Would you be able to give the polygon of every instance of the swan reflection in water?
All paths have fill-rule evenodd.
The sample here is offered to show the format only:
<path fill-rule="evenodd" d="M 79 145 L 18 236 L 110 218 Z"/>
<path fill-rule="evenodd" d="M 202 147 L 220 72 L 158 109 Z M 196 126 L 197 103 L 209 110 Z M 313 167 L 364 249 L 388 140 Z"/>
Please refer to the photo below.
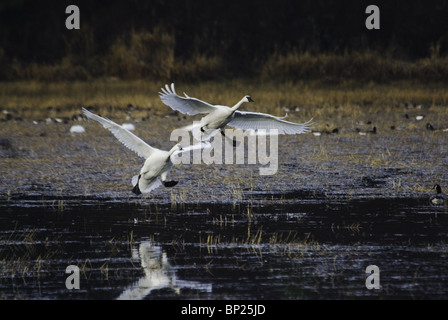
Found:
<path fill-rule="evenodd" d="M 140 243 L 138 252 L 145 275 L 122 293 L 117 299 L 120 300 L 137 300 L 145 298 L 148 295 L 154 290 L 165 288 L 172 288 L 178 295 L 181 289 L 187 289 L 198 290 L 202 292 L 212 292 L 212 284 L 204 284 L 199 282 L 182 280 L 178 279 L 176 275 L 176 270 L 168 261 L 166 254 L 160 246 L 155 245 L 149 241 Z"/>

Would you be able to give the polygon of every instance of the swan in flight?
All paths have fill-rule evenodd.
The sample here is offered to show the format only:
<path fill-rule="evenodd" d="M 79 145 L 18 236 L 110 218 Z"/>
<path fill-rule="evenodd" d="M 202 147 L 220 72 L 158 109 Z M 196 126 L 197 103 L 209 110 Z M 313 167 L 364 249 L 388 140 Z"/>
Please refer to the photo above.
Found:
<path fill-rule="evenodd" d="M 141 157 L 145 158 L 146 160 L 139 174 L 132 178 L 132 184 L 134 187 L 132 190 L 135 194 L 148 193 L 162 184 L 166 187 L 174 187 L 179 181 L 166 181 L 166 178 L 173 165 L 172 157 L 182 152 L 187 152 L 195 149 L 208 147 L 206 143 L 200 143 L 186 147 L 181 147 L 179 143 L 175 145 L 168 151 L 164 151 L 150 146 L 141 139 L 122 126 L 110 120 L 99 116 L 92 113 L 86 109 L 82 108 L 83 113 L 89 118 L 99 122 L 107 129 L 122 143 L 128 148 L 136 153 Z"/>
<path fill-rule="evenodd" d="M 170 87 L 166 85 L 159 94 L 163 103 L 171 108 L 184 114 L 192 115 L 201 114 L 208 114 L 203 117 L 198 125 L 187 126 L 189 131 L 193 131 L 195 128 L 199 127 L 202 133 L 208 132 L 199 140 L 206 140 L 219 130 L 223 136 L 224 127 L 228 125 L 237 129 L 246 130 L 264 130 L 277 129 L 279 134 L 302 134 L 310 131 L 311 123 L 312 119 L 305 123 L 300 124 L 281 120 L 287 117 L 277 117 L 269 114 L 252 112 L 245 112 L 236 110 L 244 103 L 254 102 L 250 96 L 246 95 L 236 104 L 231 108 L 221 105 L 213 105 L 198 99 L 190 97 L 184 92 L 185 98 L 176 94 L 173 82 Z"/>

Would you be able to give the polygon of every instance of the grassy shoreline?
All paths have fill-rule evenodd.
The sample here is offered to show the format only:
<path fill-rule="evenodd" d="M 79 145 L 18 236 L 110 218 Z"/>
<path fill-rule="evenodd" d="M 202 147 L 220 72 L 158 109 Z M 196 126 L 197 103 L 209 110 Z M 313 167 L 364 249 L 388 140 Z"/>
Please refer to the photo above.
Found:
<path fill-rule="evenodd" d="M 401 104 L 434 106 L 441 105 L 448 105 L 448 84 L 441 82 L 397 81 L 385 84 L 380 84 L 372 82 L 364 83 L 350 81 L 331 85 L 326 84 L 319 81 L 304 81 L 279 83 L 272 81 L 265 81 L 258 79 L 237 79 L 232 81 L 209 81 L 197 83 L 191 82 L 176 82 L 176 89 L 178 94 L 185 92 L 189 95 L 211 103 L 232 105 L 244 95 L 249 93 L 254 98 L 256 103 L 250 105 L 255 111 L 274 112 L 281 108 L 302 107 L 353 106 L 381 108 L 396 106 Z M 91 105 L 100 109 L 114 107 L 122 108 L 131 105 L 153 110 L 154 112 L 163 114 L 170 111 L 159 99 L 158 93 L 165 82 L 159 82 L 139 80 L 127 81 L 110 78 L 90 81 L 41 82 L 35 81 L 0 82 L 0 94 L 2 98 L 0 106 L 3 110 L 14 109 L 18 112 L 25 112 L 21 117 L 26 117 L 26 111 L 33 108 L 33 112 L 45 112 L 51 107 L 58 107 L 64 110 L 69 110 Z"/>

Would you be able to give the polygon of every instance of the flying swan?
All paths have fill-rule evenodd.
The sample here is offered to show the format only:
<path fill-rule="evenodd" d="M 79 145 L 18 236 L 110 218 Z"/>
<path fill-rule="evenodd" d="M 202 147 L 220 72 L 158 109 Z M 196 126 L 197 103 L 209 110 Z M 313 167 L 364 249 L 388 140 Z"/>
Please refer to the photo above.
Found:
<path fill-rule="evenodd" d="M 264 130 L 277 129 L 279 134 L 302 134 L 310 131 L 311 123 L 312 119 L 305 123 L 300 124 L 281 120 L 286 117 L 277 117 L 269 114 L 252 112 L 244 112 L 236 110 L 244 103 L 249 102 L 254 102 L 250 96 L 246 95 L 236 104 L 231 108 L 221 105 L 213 105 L 198 99 L 190 97 L 184 92 L 185 98 L 176 94 L 173 82 L 170 87 L 166 85 L 159 94 L 163 103 L 171 108 L 184 114 L 192 115 L 201 114 L 206 114 L 197 125 L 188 126 L 188 130 L 193 131 L 199 127 L 201 132 L 203 133 L 202 138 L 197 140 L 207 140 L 220 129 L 222 135 L 224 135 L 223 129 L 226 125 L 243 130 Z"/>
<path fill-rule="evenodd" d="M 166 181 L 166 178 L 173 165 L 172 157 L 182 152 L 187 152 L 195 149 L 208 147 L 206 143 L 200 143 L 186 147 L 181 147 L 179 143 L 175 145 L 168 151 L 164 151 L 150 146 L 141 139 L 122 126 L 108 119 L 101 117 L 90 112 L 86 109 L 82 108 L 83 113 L 89 118 L 99 122 L 107 129 L 122 143 L 128 148 L 136 153 L 141 157 L 145 158 L 146 160 L 139 174 L 132 178 L 133 192 L 138 195 L 142 193 L 148 193 L 162 184 L 166 187 L 174 187 L 179 181 Z"/>

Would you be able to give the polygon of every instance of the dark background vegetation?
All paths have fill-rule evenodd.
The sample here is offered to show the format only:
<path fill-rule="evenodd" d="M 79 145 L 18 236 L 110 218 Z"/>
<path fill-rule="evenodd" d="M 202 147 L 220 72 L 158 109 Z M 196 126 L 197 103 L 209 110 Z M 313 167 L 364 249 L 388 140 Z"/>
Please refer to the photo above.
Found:
<path fill-rule="evenodd" d="M 234 1 L 174 0 L 93 1 L 1 0 L 0 5 L 0 80 L 34 79 L 39 80 L 87 80 L 100 77 L 115 77 L 125 79 L 226 79 L 236 77 L 261 77 L 265 79 L 290 80 L 317 78 L 365 78 L 376 80 L 419 78 L 427 80 L 444 80 L 448 74 L 448 0 L 423 1 L 305 0 L 301 1 L 243 0 Z M 381 13 L 381 30 L 366 30 L 366 8 L 370 4 L 378 5 Z M 67 15 L 64 8 L 73 3 L 80 8 L 81 30 L 67 30 L 65 26 Z"/>

